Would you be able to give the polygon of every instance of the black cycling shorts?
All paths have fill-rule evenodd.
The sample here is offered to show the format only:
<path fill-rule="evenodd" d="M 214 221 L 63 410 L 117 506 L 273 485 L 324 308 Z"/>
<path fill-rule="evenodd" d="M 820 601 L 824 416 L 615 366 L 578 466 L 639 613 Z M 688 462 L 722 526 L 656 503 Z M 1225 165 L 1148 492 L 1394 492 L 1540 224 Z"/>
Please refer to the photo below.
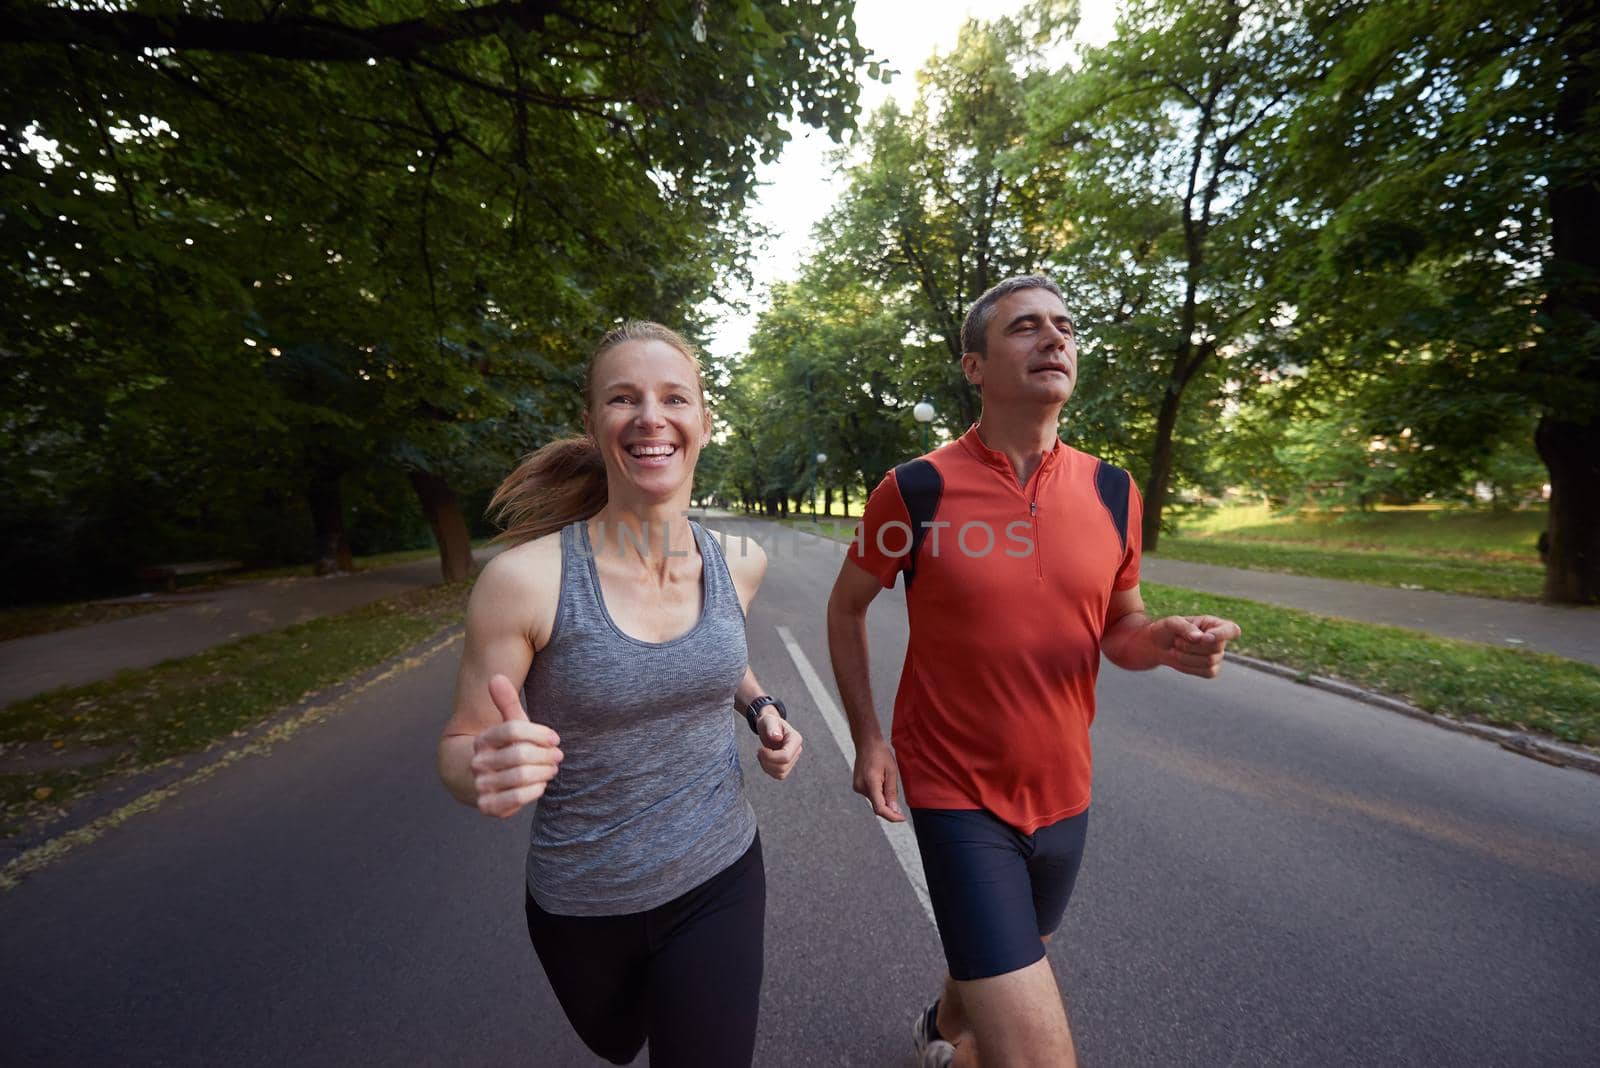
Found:
<path fill-rule="evenodd" d="M 912 809 L 911 814 L 938 928 L 952 979 L 967 981 L 1005 974 L 1033 964 L 1044 956 L 1043 938 L 1059 926 L 1073 889 L 1085 847 L 1088 813 L 1084 812 L 1038 829 L 1029 836 L 1021 833 L 985 810 Z"/>
<path fill-rule="evenodd" d="M 648 1040 L 651 1068 L 748 1068 L 753 1056 L 763 963 L 765 879 L 759 835 L 744 855 L 722 872 L 670 902 L 644 912 L 614 916 L 559 916 L 543 911 L 529 893 L 526 900 L 528 933 L 548 979 L 575 1032 L 594 1053 L 616 1065 L 630 1064 Z"/>

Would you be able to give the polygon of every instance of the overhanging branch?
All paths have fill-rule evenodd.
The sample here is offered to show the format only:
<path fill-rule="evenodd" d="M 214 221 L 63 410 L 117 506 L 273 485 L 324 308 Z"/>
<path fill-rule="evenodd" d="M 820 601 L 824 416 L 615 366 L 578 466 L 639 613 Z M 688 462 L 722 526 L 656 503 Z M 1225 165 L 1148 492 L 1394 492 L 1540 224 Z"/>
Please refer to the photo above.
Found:
<path fill-rule="evenodd" d="M 25 0 L 0 1 L 0 43 L 74 44 L 109 51 L 141 51 L 145 49 L 247 53 L 287 59 L 334 61 L 408 58 L 441 45 L 511 30 L 527 33 L 542 30 L 547 16 L 562 15 L 560 0 L 508 0 L 410 20 L 370 26 L 349 25 L 322 18 L 306 16 L 252 20 L 188 14 L 155 15 L 126 11 L 113 12 L 38 6 Z"/>

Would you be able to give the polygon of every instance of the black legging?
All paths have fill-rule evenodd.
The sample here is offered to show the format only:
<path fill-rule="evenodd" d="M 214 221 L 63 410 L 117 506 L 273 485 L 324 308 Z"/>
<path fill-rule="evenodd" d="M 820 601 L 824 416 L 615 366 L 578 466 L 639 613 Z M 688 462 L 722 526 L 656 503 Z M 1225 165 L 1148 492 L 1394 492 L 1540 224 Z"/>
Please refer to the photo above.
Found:
<path fill-rule="evenodd" d="M 593 1052 L 616 1065 L 629 1064 L 648 1040 L 651 1068 L 749 1068 L 753 1055 L 763 962 L 765 879 L 759 835 L 744 855 L 721 873 L 675 899 L 645 912 L 614 916 L 559 916 L 543 911 L 529 894 L 526 905 L 529 935 L 553 989 L 576 1033 Z"/>

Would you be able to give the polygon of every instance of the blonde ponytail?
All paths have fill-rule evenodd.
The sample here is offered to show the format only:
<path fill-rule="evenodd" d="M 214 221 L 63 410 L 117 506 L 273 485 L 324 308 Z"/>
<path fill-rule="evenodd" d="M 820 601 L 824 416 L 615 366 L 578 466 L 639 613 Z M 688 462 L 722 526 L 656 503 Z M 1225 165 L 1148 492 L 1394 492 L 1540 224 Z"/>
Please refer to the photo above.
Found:
<path fill-rule="evenodd" d="M 583 436 L 552 441 L 526 457 L 496 490 L 487 508 L 490 515 L 504 529 L 493 540 L 517 545 L 558 530 L 571 523 L 595 516 L 607 503 L 607 477 L 601 453 L 593 441 Z"/>

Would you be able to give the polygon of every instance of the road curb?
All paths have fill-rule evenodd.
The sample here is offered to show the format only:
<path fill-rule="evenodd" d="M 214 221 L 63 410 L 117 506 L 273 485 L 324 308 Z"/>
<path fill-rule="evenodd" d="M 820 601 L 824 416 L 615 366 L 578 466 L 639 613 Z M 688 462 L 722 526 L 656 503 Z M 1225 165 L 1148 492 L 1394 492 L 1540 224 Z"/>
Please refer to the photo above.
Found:
<path fill-rule="evenodd" d="M 1463 719 L 1444 713 L 1432 712 L 1401 700 L 1368 690 L 1340 680 L 1316 675 L 1294 668 L 1228 651 L 1224 658 L 1243 666 L 1439 726 L 1494 742 L 1507 750 L 1550 764 L 1600 775 L 1600 753 L 1558 742 L 1524 732 Z"/>

